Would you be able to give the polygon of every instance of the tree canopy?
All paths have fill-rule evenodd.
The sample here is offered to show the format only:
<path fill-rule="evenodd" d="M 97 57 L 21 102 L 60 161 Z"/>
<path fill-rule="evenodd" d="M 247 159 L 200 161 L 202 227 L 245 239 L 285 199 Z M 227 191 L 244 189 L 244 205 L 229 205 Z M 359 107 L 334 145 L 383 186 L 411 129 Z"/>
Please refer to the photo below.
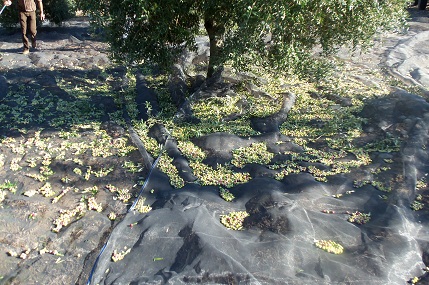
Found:
<path fill-rule="evenodd" d="M 349 44 L 353 47 L 369 44 L 376 32 L 397 27 L 404 23 L 406 15 L 406 0 L 264 0 L 237 0 L 233 1 L 213 0 L 128 0 L 122 1 L 94 0 L 86 0 L 80 3 L 81 8 L 90 13 L 96 22 L 105 28 L 114 58 L 125 61 L 134 62 L 143 60 L 156 63 L 163 67 L 171 66 L 185 49 L 195 49 L 195 36 L 205 34 L 210 38 L 210 59 L 207 76 L 211 76 L 215 68 L 230 61 L 236 68 L 244 68 L 251 63 L 281 70 L 295 68 L 305 64 L 314 47 L 321 47 L 323 54 L 332 54 L 340 45 Z"/>

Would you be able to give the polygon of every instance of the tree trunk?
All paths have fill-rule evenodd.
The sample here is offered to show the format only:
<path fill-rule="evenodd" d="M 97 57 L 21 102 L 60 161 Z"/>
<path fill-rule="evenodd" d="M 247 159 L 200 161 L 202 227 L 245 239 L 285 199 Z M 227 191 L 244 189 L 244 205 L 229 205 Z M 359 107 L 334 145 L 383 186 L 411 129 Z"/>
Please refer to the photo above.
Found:
<path fill-rule="evenodd" d="M 219 28 L 215 26 L 214 21 L 211 19 L 206 19 L 205 22 L 205 28 L 207 32 L 209 38 L 210 48 L 210 54 L 208 67 L 207 72 L 207 78 L 210 78 L 213 74 L 214 73 L 216 64 L 218 60 L 217 57 L 219 56 L 218 47 L 218 34 Z"/>

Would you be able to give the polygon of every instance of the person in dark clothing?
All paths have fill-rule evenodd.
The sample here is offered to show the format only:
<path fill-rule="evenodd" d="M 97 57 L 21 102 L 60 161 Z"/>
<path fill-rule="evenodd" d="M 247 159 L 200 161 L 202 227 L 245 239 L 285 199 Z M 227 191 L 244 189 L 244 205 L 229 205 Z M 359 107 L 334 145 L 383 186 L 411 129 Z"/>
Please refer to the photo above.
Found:
<path fill-rule="evenodd" d="M 30 49 L 29 39 L 27 35 L 27 31 L 29 31 L 31 35 L 31 45 L 34 49 L 37 46 L 36 41 L 37 28 L 36 21 L 36 1 L 40 12 L 40 19 L 43 21 L 45 17 L 42 0 L 23 0 L 18 0 L 19 13 L 20 23 L 22 33 L 23 49 L 23 54 L 28 54 Z M 12 4 L 11 0 L 3 0 L 4 5 L 9 6 Z"/>

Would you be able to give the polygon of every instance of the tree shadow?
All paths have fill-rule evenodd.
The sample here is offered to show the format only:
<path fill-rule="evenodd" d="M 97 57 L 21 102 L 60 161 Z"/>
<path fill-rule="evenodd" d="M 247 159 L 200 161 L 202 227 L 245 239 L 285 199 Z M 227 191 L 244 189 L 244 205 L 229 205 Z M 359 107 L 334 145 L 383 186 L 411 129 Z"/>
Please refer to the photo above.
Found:
<path fill-rule="evenodd" d="M 107 78 L 111 78 L 108 83 L 112 89 L 117 89 L 120 84 L 117 79 L 122 77 L 124 70 L 117 69 L 93 70 L 88 71 L 68 69 L 68 68 L 53 70 L 18 68 L 0 73 L 4 76 L 2 84 L 8 86 L 7 93 L 0 94 L 1 122 L 0 135 L 4 136 L 19 135 L 19 131 L 34 129 L 69 129 L 75 125 L 89 123 L 93 121 L 103 122 L 110 119 L 109 114 L 117 112 L 118 108 L 114 101 L 114 91 L 104 89 Z"/>

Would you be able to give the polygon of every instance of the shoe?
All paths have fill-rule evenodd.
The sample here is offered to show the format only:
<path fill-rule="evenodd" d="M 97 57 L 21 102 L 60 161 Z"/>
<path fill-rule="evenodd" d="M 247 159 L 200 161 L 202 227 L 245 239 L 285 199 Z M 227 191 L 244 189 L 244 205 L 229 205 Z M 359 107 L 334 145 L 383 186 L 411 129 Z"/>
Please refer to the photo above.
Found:
<path fill-rule="evenodd" d="M 24 49 L 23 52 L 24 55 L 29 54 L 29 50 L 28 49 Z"/>
<path fill-rule="evenodd" d="M 36 43 L 36 39 L 33 39 L 32 42 L 32 48 L 36 48 L 37 44 Z"/>

